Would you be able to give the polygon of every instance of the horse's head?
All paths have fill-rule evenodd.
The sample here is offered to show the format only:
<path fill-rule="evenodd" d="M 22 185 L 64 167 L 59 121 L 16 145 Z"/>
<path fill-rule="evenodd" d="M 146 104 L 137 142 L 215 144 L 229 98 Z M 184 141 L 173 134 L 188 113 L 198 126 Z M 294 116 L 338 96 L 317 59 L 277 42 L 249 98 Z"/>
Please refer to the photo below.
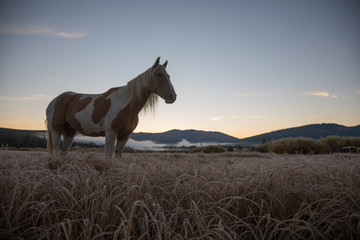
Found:
<path fill-rule="evenodd" d="M 160 58 L 159 56 L 154 64 L 151 69 L 151 80 L 149 86 L 149 90 L 153 93 L 157 94 L 158 95 L 165 100 L 166 103 L 171 103 L 175 102 L 177 96 L 170 80 L 170 77 L 166 71 L 167 61 L 162 65 L 159 64 Z"/>

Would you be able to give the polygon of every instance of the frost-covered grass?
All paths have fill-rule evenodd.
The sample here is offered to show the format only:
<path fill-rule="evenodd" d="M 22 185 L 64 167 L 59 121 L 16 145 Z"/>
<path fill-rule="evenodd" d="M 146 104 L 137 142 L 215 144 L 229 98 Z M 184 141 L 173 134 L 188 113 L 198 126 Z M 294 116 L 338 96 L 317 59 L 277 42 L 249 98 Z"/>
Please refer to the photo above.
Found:
<path fill-rule="evenodd" d="M 66 157 L 48 159 L 45 152 L 0 151 L 0 239 L 175 239 L 353 239 L 360 239 L 360 154 L 310 155 L 283 155 L 252 153 L 191 154 L 179 153 L 142 153 L 124 154 L 123 160 L 105 159 L 101 153 L 86 153 L 72 152 Z"/>

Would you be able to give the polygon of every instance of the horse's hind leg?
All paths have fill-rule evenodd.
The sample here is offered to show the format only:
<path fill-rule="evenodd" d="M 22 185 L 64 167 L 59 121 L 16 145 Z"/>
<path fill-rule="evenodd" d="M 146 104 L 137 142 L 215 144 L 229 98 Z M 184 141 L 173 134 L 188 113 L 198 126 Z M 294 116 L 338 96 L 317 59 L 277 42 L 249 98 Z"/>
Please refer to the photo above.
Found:
<path fill-rule="evenodd" d="M 55 155 L 57 153 L 60 148 L 60 144 L 61 134 L 60 134 L 55 131 L 51 131 L 52 145 L 52 151 Z"/>

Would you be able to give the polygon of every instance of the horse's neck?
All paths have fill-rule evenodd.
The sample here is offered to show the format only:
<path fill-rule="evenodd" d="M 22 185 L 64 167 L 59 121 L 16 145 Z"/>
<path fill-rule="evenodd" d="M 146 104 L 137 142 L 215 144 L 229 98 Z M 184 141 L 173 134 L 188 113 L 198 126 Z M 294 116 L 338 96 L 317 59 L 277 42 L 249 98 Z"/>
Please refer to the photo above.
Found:
<path fill-rule="evenodd" d="M 149 74 L 150 74 L 149 70 L 147 70 L 129 83 L 130 97 L 129 107 L 133 108 L 133 110 L 136 115 L 146 106 L 147 102 L 148 101 L 151 94 L 147 87 L 147 86 L 148 85 L 143 82 L 148 80 L 146 78 L 150 77 Z"/>
<path fill-rule="evenodd" d="M 143 94 L 141 96 L 134 94 L 136 95 L 133 95 L 130 101 L 131 107 L 133 107 L 137 116 L 139 113 L 144 107 L 147 103 L 151 94 L 150 90 L 144 89 Z"/>

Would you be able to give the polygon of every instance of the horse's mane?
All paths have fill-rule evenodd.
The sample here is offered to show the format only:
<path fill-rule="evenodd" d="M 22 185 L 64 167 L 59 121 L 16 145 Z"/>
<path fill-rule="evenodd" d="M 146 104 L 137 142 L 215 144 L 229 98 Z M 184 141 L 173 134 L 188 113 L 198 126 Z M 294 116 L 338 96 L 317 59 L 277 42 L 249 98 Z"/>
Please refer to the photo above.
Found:
<path fill-rule="evenodd" d="M 145 90 L 148 86 L 150 82 L 151 78 L 151 72 L 152 68 L 150 68 L 132 80 L 127 83 L 127 86 L 131 94 L 134 95 L 140 99 L 144 98 L 144 92 Z M 151 111 L 153 114 L 155 110 L 155 106 L 158 101 L 158 95 L 151 93 L 149 98 L 146 103 L 142 109 L 142 110 L 145 114 L 147 111 Z"/>

